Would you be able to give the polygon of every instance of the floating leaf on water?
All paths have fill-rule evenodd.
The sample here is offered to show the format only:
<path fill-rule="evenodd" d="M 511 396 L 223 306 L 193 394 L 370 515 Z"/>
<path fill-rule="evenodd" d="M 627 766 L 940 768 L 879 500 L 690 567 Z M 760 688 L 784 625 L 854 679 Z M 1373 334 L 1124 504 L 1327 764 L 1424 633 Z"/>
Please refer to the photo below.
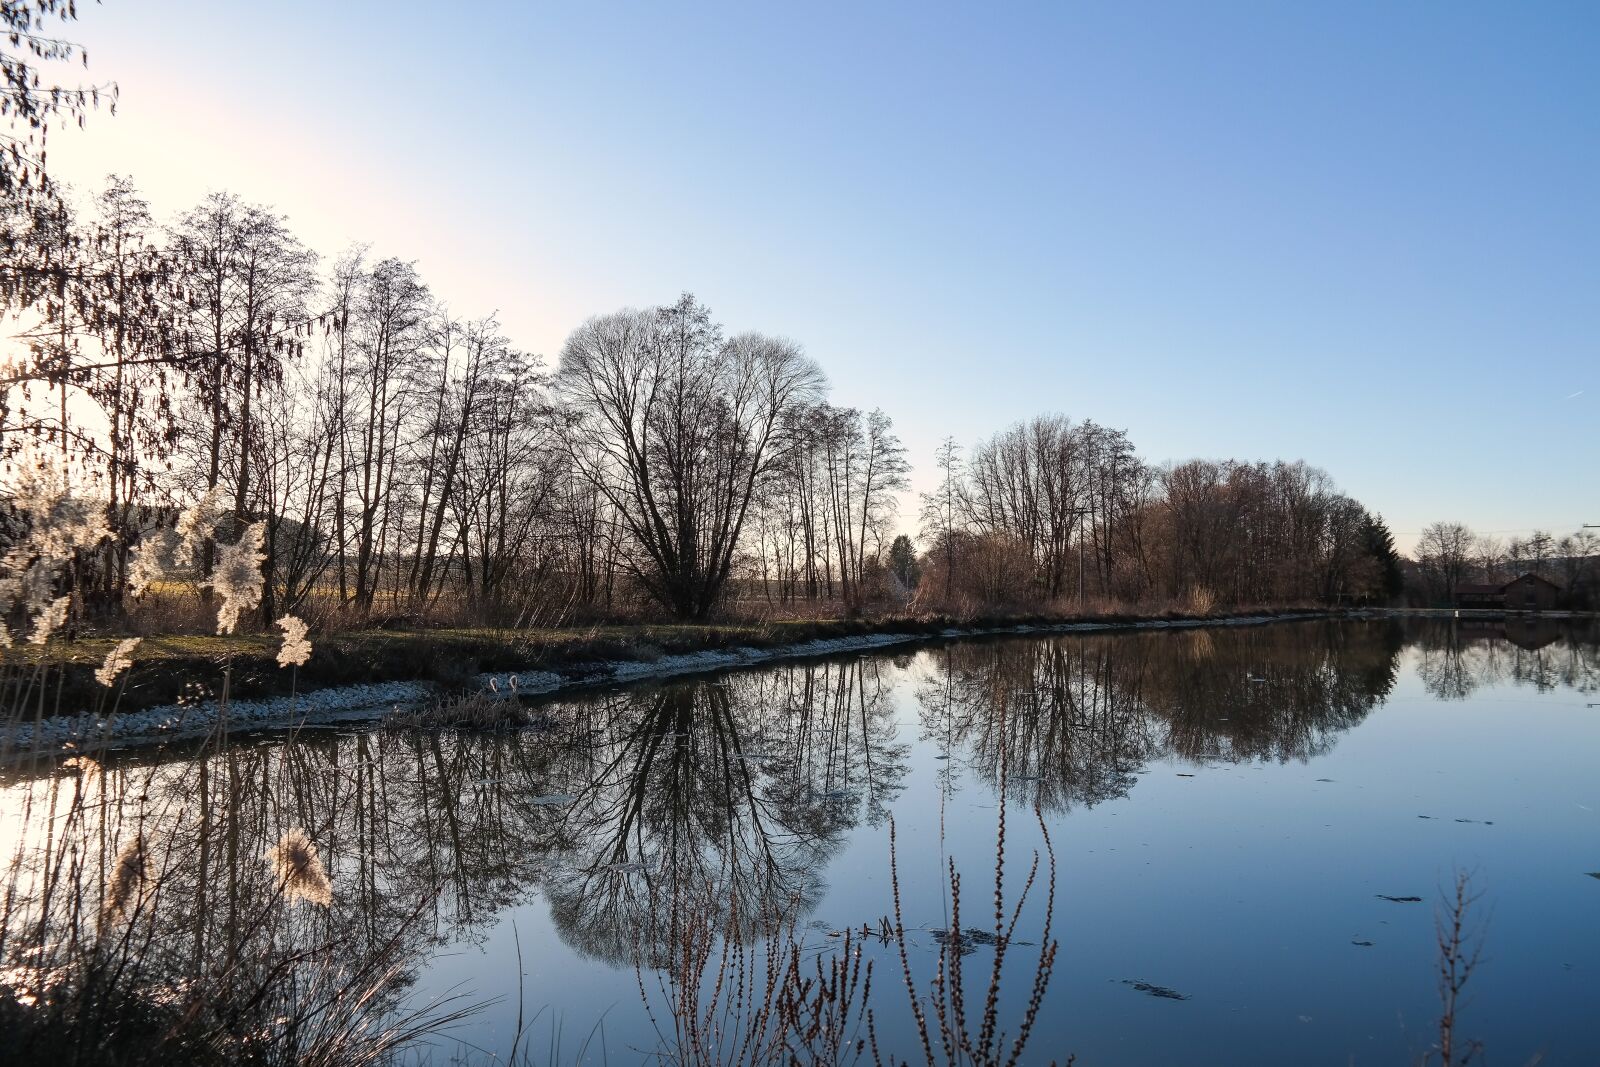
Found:
<path fill-rule="evenodd" d="M 536 806 L 565 806 L 573 803 L 578 798 L 569 794 L 556 793 L 548 795 L 531 798 L 528 802 Z"/>
<path fill-rule="evenodd" d="M 1181 777 L 1192 778 L 1196 775 L 1192 773 L 1178 772 L 1176 776 Z"/>
<path fill-rule="evenodd" d="M 1423 898 L 1419 896 L 1398 896 L 1382 894 L 1376 894 L 1377 898 L 1392 902 L 1401 903 L 1414 903 L 1421 902 Z"/>
<path fill-rule="evenodd" d="M 1352 945 L 1363 947 L 1374 947 L 1374 942 L 1364 939 L 1356 938 L 1358 939 L 1352 939 Z"/>
<path fill-rule="evenodd" d="M 1191 997 L 1169 988 L 1141 980 L 1123 979 L 1122 983 L 1148 995 L 1162 999 L 1185 1001 Z"/>

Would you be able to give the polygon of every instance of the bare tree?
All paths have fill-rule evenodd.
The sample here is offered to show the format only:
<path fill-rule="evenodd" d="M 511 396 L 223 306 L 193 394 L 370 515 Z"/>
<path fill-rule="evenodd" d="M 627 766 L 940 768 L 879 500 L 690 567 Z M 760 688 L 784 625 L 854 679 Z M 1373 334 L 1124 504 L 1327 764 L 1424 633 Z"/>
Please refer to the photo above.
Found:
<path fill-rule="evenodd" d="M 1416 559 L 1437 595 L 1448 601 L 1453 601 L 1471 560 L 1475 538 L 1471 530 L 1462 523 L 1441 521 L 1430 524 L 1421 532 L 1416 549 Z"/>
<path fill-rule="evenodd" d="M 420 395 L 418 375 L 432 311 L 432 297 L 411 264 L 389 258 L 375 265 L 361 280 L 350 325 L 350 354 L 353 358 L 353 403 L 347 424 L 350 500 L 347 506 L 354 514 L 353 544 L 340 548 L 354 552 L 352 604 L 361 613 L 371 612 L 382 576 L 381 566 L 389 541 L 395 506 L 394 490 L 401 447 Z"/>
<path fill-rule="evenodd" d="M 965 507 L 963 476 L 964 471 L 960 445 L 950 436 L 945 436 L 935 453 L 936 468 L 940 471 L 940 482 L 932 492 L 922 494 L 921 537 L 926 545 L 944 545 L 943 594 L 948 602 L 953 592 L 955 560 L 955 535 L 963 525 L 962 518 Z"/>
<path fill-rule="evenodd" d="M 759 480 L 770 471 L 784 444 L 777 438 L 786 413 L 817 398 L 824 383 L 820 372 L 793 343 L 749 333 L 725 340 L 705 307 L 686 294 L 676 305 L 645 311 L 624 311 L 590 320 L 573 333 L 563 348 L 558 380 L 571 417 L 570 454 L 577 468 L 614 506 L 632 541 L 631 570 L 651 596 L 681 618 L 703 618 L 717 602 L 732 569 L 735 551 Z"/>
<path fill-rule="evenodd" d="M 214 193 L 182 216 L 174 230 L 176 312 L 181 329 L 178 351 L 190 387 L 188 410 L 192 428 L 183 438 L 187 467 L 201 488 L 229 491 L 232 525 L 241 526 L 251 514 L 255 481 L 267 459 L 259 444 L 262 404 L 283 382 L 285 361 L 298 355 L 303 347 L 299 338 L 309 316 L 307 304 L 315 288 L 315 255 L 289 231 L 285 218 L 264 207 L 246 204 L 228 193 Z M 201 573 L 209 573 L 213 548 L 206 544 Z M 269 614 L 275 606 L 268 600 L 263 609 Z"/>

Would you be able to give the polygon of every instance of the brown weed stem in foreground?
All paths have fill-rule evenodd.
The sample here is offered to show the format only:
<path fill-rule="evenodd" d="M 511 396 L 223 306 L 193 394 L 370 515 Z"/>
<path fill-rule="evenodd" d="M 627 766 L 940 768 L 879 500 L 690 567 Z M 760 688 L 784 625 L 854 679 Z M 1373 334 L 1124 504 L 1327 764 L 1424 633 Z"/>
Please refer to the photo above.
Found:
<path fill-rule="evenodd" d="M 1441 1067 L 1464 1067 L 1482 1052 L 1482 1042 L 1467 1040 L 1459 1050 L 1455 1032 L 1464 989 L 1481 960 L 1482 940 L 1466 929 L 1468 913 L 1482 895 L 1471 890 L 1471 873 L 1459 870 L 1455 874 L 1452 893 L 1446 897 L 1444 908 L 1436 917 L 1435 924 L 1438 949 L 1438 988 L 1441 1004 L 1436 1053 Z M 1431 1054 L 1424 1057 L 1424 1063 L 1431 1061 Z"/>

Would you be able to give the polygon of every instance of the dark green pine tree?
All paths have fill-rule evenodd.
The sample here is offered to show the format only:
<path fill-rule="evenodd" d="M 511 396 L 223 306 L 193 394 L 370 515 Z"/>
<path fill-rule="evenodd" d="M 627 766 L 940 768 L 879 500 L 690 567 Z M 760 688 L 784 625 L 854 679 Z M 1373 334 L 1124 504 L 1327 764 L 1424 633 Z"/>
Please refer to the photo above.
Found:
<path fill-rule="evenodd" d="M 1384 601 L 1392 601 L 1403 592 L 1404 579 L 1400 558 L 1395 546 L 1393 537 L 1382 518 L 1368 513 L 1363 533 L 1365 551 L 1377 563 L 1379 571 L 1379 587 Z"/>
<path fill-rule="evenodd" d="M 918 568 L 915 549 L 908 536 L 901 534 L 894 539 L 889 550 L 889 568 L 908 590 L 914 590 L 917 584 Z"/>

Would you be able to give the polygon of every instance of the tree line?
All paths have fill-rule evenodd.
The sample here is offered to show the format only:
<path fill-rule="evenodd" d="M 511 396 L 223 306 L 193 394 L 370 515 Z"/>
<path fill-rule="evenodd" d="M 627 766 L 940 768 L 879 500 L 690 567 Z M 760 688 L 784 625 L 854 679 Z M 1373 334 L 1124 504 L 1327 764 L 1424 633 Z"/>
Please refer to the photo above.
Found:
<path fill-rule="evenodd" d="M 1396 558 L 1384 524 L 1306 464 L 1196 461 L 1159 466 L 1138 458 L 1125 431 L 1045 414 L 964 450 L 948 440 L 935 457 L 941 484 L 924 497 L 919 551 L 898 527 L 911 464 L 887 414 L 831 404 L 823 371 L 790 339 L 726 331 L 695 297 L 593 317 L 571 332 L 553 368 L 508 340 L 494 316 L 459 316 L 432 291 L 413 263 L 352 248 L 330 261 L 305 246 L 278 212 L 221 192 L 161 223 L 129 179 L 115 176 L 81 209 L 56 196 L 43 210 L 10 200 L 7 301 L 26 354 L 6 368 L 0 446 L 8 471 L 48 466 L 103 508 L 108 537 L 61 578 L 79 616 L 114 617 L 141 601 L 173 604 L 203 589 L 220 545 L 261 523 L 264 620 L 288 610 L 355 618 L 432 614 L 529 621 L 652 609 L 696 620 L 733 605 L 982 608 L 1175 601 L 1199 608 L 1257 603 L 1370 601 L 1392 595 Z M 202 497 L 215 509 L 214 530 L 181 580 L 143 588 L 135 576 L 140 547 Z"/>
<path fill-rule="evenodd" d="M 1217 606 L 1301 603 L 1342 604 L 1382 602 L 1399 591 L 1400 568 L 1392 537 L 1381 519 L 1338 490 L 1326 473 L 1302 462 L 1253 463 L 1199 459 L 1157 466 L 1138 457 L 1126 431 L 1047 414 L 1019 423 L 974 446 L 968 455 L 950 438 L 938 450 L 939 485 L 923 497 L 923 588 L 948 599 L 988 604 L 1177 602 L 1203 612 Z"/>
<path fill-rule="evenodd" d="M 1427 526 L 1419 535 L 1407 596 L 1418 604 L 1451 605 L 1464 585 L 1501 585 L 1522 575 L 1532 573 L 1557 584 L 1564 605 L 1585 609 L 1600 601 L 1600 529 L 1584 527 L 1564 535 L 1536 529 L 1524 537 L 1505 538 L 1492 533 L 1477 533 L 1464 523 L 1440 520 Z"/>
<path fill-rule="evenodd" d="M 42 73 L 83 53 L 47 31 L 77 10 L 56 0 L 19 0 L 0 9 L 7 44 L 0 44 L 0 294 L 18 344 L 0 372 L 0 462 L 10 502 L 0 515 L 7 601 L 89 622 L 156 612 L 182 626 L 183 607 L 226 594 L 215 572 L 261 562 L 260 620 L 289 611 L 361 621 L 400 614 L 526 622 L 655 610 L 692 620 L 753 604 L 803 612 L 924 607 L 990 609 L 1178 600 L 1191 607 L 1291 601 L 1352 602 L 1392 596 L 1398 563 L 1384 524 L 1307 465 L 1196 461 L 1159 467 L 1138 458 L 1124 431 L 1042 415 L 963 452 L 948 440 L 935 458 L 941 485 L 925 496 L 919 547 L 900 529 L 911 464 L 887 414 L 831 404 L 824 374 L 790 339 L 726 331 L 696 298 L 598 316 L 572 331 L 552 368 L 508 339 L 493 315 L 461 316 L 432 291 L 412 262 L 354 247 L 330 260 L 305 245 L 278 211 L 222 192 L 161 221 L 129 178 L 111 175 L 96 194 L 76 201 L 46 170 L 46 133 L 116 102 L 116 85 L 51 86 Z M 70 540 L 40 528 L 71 512 Z"/>

